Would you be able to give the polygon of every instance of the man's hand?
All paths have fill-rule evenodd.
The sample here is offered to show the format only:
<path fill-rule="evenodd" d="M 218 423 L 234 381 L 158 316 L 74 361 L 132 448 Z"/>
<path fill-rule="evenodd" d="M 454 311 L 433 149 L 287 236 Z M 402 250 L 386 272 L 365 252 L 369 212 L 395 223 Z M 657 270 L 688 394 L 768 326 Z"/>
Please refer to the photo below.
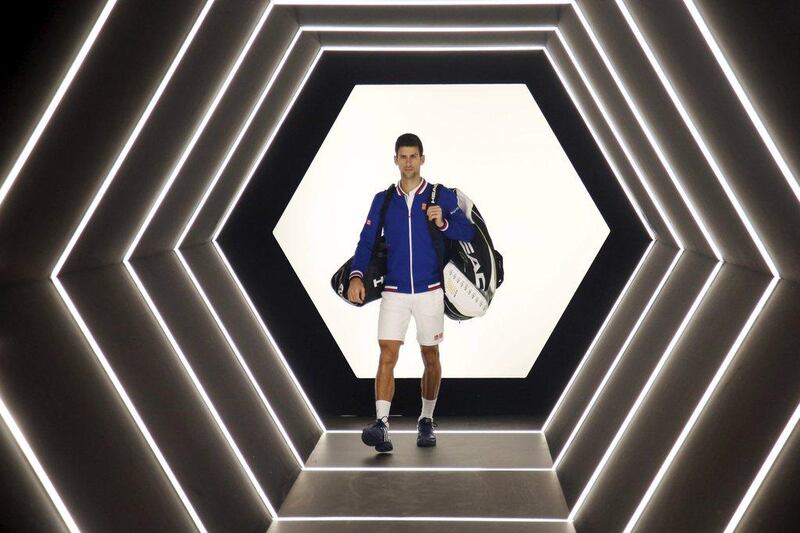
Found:
<path fill-rule="evenodd" d="M 445 224 L 443 217 L 441 206 L 436 205 L 427 207 L 427 211 L 428 220 L 432 220 L 436 224 L 437 228 L 442 228 Z"/>
<path fill-rule="evenodd" d="M 361 278 L 355 276 L 350 279 L 347 296 L 349 301 L 354 304 L 359 303 L 359 304 L 363 303 L 365 296 L 365 288 Z"/>

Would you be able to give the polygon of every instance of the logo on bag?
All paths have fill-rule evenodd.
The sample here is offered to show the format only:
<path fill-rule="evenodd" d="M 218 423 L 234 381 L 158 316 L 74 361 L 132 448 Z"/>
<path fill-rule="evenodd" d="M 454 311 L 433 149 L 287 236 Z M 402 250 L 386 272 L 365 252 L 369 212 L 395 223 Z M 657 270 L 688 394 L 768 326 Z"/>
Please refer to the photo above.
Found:
<path fill-rule="evenodd" d="M 379 277 L 381 278 L 375 279 L 373 281 L 374 287 L 376 288 L 381 284 L 384 282 L 384 276 Z"/>
<path fill-rule="evenodd" d="M 478 289 L 486 291 L 486 279 L 484 273 L 480 272 L 481 268 L 481 264 L 477 258 L 473 256 L 474 250 L 473 246 L 469 242 L 460 241 L 461 247 L 465 254 L 472 264 L 475 275 L 475 281 Z"/>
<path fill-rule="evenodd" d="M 344 295 L 343 294 L 343 283 L 340 283 L 338 288 L 337 293 L 340 296 Z"/>

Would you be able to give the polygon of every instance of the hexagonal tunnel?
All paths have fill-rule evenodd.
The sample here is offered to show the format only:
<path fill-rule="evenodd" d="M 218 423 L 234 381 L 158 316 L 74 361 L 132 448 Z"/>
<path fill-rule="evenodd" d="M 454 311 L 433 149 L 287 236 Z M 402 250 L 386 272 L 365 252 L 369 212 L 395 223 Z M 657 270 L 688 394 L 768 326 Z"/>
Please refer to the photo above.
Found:
<path fill-rule="evenodd" d="M 78 531 L 435 531 L 781 531 L 798 521 L 791 499 L 797 480 L 800 367 L 794 356 L 800 317 L 800 189 L 792 101 L 783 90 L 797 85 L 793 41 L 787 40 L 799 9 L 772 2 L 768 11 L 703 0 L 654 2 L 411 0 L 140 3 L 95 0 L 46 9 L 49 18 L 14 58 L 3 107 L 0 218 L 0 460 L 14 481 L 1 488 L 0 529 Z M 423 128 L 431 180 L 461 188 L 477 201 L 507 262 L 507 281 L 486 318 L 447 325 L 437 449 L 416 449 L 417 379 L 400 377 L 392 410 L 393 455 L 376 455 L 358 440 L 362 418 L 372 418 L 375 308 L 347 308 L 326 288 L 330 271 L 351 254 L 368 199 L 394 179 L 394 168 L 349 149 L 387 153 L 396 131 L 355 131 L 355 140 L 334 142 L 365 93 L 417 90 L 433 103 L 439 90 L 456 87 L 473 112 L 447 116 L 459 131 L 445 139 Z M 537 184 L 577 197 L 541 200 L 520 184 L 537 165 L 549 167 Z M 504 94 L 476 106 L 465 95 L 476 89 Z M 512 168 L 482 162 L 518 154 L 528 157 Z M 566 285 L 547 284 L 555 270 L 570 271 Z M 585 215 L 579 238 L 563 229 Z M 548 251 L 545 235 L 562 239 L 560 251 Z M 409 341 L 400 360 L 417 362 Z M 482 113 L 496 116 L 490 125 L 478 125 Z M 530 225 L 534 209 L 550 214 Z M 483 180 L 467 181 L 474 167 Z M 444 114 L 455 98 L 436 107 Z"/>

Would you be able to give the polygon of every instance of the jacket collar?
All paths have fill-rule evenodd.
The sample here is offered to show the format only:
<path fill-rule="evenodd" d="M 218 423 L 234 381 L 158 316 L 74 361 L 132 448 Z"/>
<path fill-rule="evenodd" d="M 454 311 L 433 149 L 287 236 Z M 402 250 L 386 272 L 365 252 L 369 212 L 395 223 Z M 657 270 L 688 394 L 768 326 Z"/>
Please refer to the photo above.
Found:
<path fill-rule="evenodd" d="M 421 195 L 425 189 L 427 185 L 426 179 L 421 178 L 421 182 L 415 190 L 417 195 Z M 401 188 L 401 180 L 396 183 L 396 192 L 399 197 L 404 195 Z"/>

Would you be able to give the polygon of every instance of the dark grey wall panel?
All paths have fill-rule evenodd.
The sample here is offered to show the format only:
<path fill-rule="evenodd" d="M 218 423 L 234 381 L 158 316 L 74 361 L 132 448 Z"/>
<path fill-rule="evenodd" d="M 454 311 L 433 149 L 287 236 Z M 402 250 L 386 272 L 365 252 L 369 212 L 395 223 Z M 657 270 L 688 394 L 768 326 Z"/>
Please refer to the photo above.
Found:
<path fill-rule="evenodd" d="M 4 251 L 0 269 L 0 281 L 47 277 L 98 187 L 113 163 L 115 155 L 122 146 L 198 14 L 202 3 L 195 0 L 180 3 L 120 2 L 113 11 L 81 70 L 0 209 L 0 249 Z"/>
<path fill-rule="evenodd" d="M 203 523 L 211 531 L 250 531 L 268 526 L 267 513 L 197 391 L 125 268 L 120 265 L 65 275 L 64 285 L 131 399 Z"/>
<path fill-rule="evenodd" d="M 213 232 L 244 182 L 251 167 L 259 162 L 257 158 L 263 146 L 275 129 L 280 118 L 313 62 L 320 48 L 319 43 L 312 34 L 303 33 L 266 99 L 216 186 L 210 195 L 207 203 L 189 234 L 185 244 L 189 245 L 208 241 L 213 236 Z M 178 232 L 191 214 L 190 210 L 183 208 L 186 215 L 176 232 Z M 208 184 L 203 182 L 204 188 L 195 190 L 194 193 L 199 199 Z"/>
<path fill-rule="evenodd" d="M 194 526 L 164 473 L 53 285 L 49 281 L 20 285 L 6 289 L 0 295 L 0 335 L 3 355 L 0 359 L 0 389 L 3 399 L 78 526 L 85 531 L 194 531 Z M 4 473 L 4 483 L 26 485 L 25 481 L 6 478 Z M 53 516 L 48 513 L 40 517 L 43 525 Z"/>
<path fill-rule="evenodd" d="M 25 146 L 99 17 L 108 0 L 63 1 L 59 7 L 40 3 L 33 9 L 20 10 L 4 18 L 2 30 L 2 72 L 9 75 L 0 88 L 0 98 L 4 104 L 0 108 L 0 187 L 5 180 Z"/>
<path fill-rule="evenodd" d="M 148 228 L 134 254 L 142 256 L 173 248 L 198 202 L 211 182 L 265 87 L 282 58 L 297 29 L 296 23 L 283 11 L 273 9 L 223 98 Z"/>
<path fill-rule="evenodd" d="M 0 485 L 0 531 L 53 531 L 64 532 L 68 530 L 51 500 L 7 426 L 0 421 L 0 477 L 3 481 Z"/>
<path fill-rule="evenodd" d="M 772 1 L 768 5 L 743 1 L 738 2 L 706 0 L 693 0 L 706 23 L 777 146 L 796 180 L 800 179 L 800 147 L 797 142 L 797 125 L 800 120 L 800 100 L 796 97 L 800 89 L 800 77 L 797 67 L 800 61 L 800 4 L 792 0 Z"/>
<path fill-rule="evenodd" d="M 796 280 L 800 279 L 800 214 L 800 204 L 768 152 L 698 30 L 691 20 L 684 5 L 678 2 L 630 2 L 629 7 L 686 106 L 688 113 L 695 118 L 696 124 L 762 238 L 775 261 L 782 277 Z"/>
<path fill-rule="evenodd" d="M 781 281 L 725 374 L 637 525 L 637 531 L 721 531 L 734 512 L 773 444 L 800 400 L 800 360 L 797 356 L 797 332 L 800 327 L 800 286 L 792 282 Z"/>
<path fill-rule="evenodd" d="M 297 6 L 291 8 L 295 13 L 301 25 L 374 25 L 415 25 L 419 26 L 432 25 L 444 25 L 459 26 L 479 24 L 483 26 L 496 25 L 556 25 L 563 7 L 555 5 L 540 5 L 518 6 L 510 5 L 476 6 L 461 5 L 456 9 L 446 6 L 417 5 L 411 9 L 407 6 L 372 6 Z"/>
<path fill-rule="evenodd" d="M 577 376 L 551 421 L 545 433 L 553 456 L 557 457 L 614 359 L 626 340 L 678 251 L 656 242 L 629 288 L 591 352 L 586 355 L 587 361 Z"/>
<path fill-rule="evenodd" d="M 561 72 L 570 88 L 576 102 L 584 112 L 589 127 L 594 131 L 606 149 L 607 159 L 619 170 L 619 177 L 625 184 L 640 208 L 644 217 L 654 233 L 656 238 L 667 246 L 678 247 L 664 221 L 636 175 L 628 159 L 625 155 L 587 88 L 578 73 L 560 40 L 551 35 L 548 41 L 548 51 L 557 69 Z"/>
<path fill-rule="evenodd" d="M 68 532 L 67 527 L 58 512 L 14 438 L 9 428 L 0 421 L 0 469 L 3 481 L 0 485 L 0 531 L 37 531 Z"/>
<path fill-rule="evenodd" d="M 183 255 L 202 287 L 261 387 L 302 458 L 306 460 L 316 445 L 322 432 L 267 336 L 263 331 L 215 248 L 208 244 L 203 246 L 190 248 L 182 251 Z"/>
<path fill-rule="evenodd" d="M 631 342 L 623 353 L 618 364 L 566 453 L 557 470 L 568 503 L 573 506 L 584 489 L 627 414 L 696 298 L 716 264 L 706 257 L 687 251 L 680 258 Z"/>
<path fill-rule="evenodd" d="M 216 2 L 211 9 L 148 120 L 71 254 L 64 271 L 120 262 L 160 192 L 203 118 L 265 8 L 260 2 Z"/>
<path fill-rule="evenodd" d="M 751 268 L 768 272 L 767 266 L 709 164 L 679 113 L 624 18 L 622 10 L 610 4 L 581 1 L 579 5 L 608 53 L 643 117 L 663 151 L 677 178 L 697 210 L 725 260 Z"/>
<path fill-rule="evenodd" d="M 783 450 L 764 481 L 759 491 L 744 515 L 737 531 L 744 533 L 758 533 L 766 531 L 781 531 L 788 524 L 797 524 L 800 519 L 800 509 L 797 505 L 797 485 L 800 478 L 800 430 L 796 426 Z"/>
<path fill-rule="evenodd" d="M 633 513 L 716 371 L 735 340 L 769 282 L 768 277 L 749 270 L 727 264 L 722 267 L 690 322 L 617 446 L 576 518 L 579 530 L 590 532 L 622 531 Z"/>
<path fill-rule="evenodd" d="M 277 508 L 284 498 L 301 469 L 239 362 L 174 252 L 170 252 L 133 262 L 134 267 L 171 332 L 223 422 L 269 500 Z"/>
<path fill-rule="evenodd" d="M 708 255 L 713 255 L 691 214 L 672 183 L 626 101 L 592 42 L 574 12 L 570 10 L 564 12 L 559 24 L 559 29 L 580 63 L 586 75 L 599 95 L 604 106 L 639 167 L 643 178 L 647 181 L 657 199 L 671 221 L 676 232 L 686 248 Z"/>

